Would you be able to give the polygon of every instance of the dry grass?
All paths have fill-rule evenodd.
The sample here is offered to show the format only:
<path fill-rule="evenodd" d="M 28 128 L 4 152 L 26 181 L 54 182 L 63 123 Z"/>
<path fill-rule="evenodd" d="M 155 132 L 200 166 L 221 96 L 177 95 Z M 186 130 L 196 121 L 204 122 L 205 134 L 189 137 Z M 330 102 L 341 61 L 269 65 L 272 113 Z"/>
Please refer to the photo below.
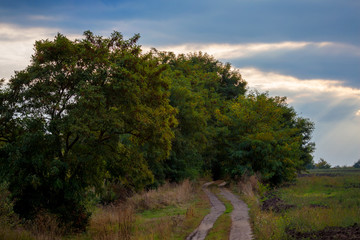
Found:
<path fill-rule="evenodd" d="M 91 219 L 88 233 L 92 236 L 92 239 L 101 240 L 123 239 L 126 240 L 130 239 L 134 228 L 135 218 L 134 212 L 132 206 L 108 206 L 95 213 Z"/>
<path fill-rule="evenodd" d="M 152 209 L 158 209 L 162 208 L 166 206 L 175 205 L 181 204 L 189 201 L 192 195 L 193 188 L 189 180 L 185 180 L 180 184 L 175 184 L 167 183 L 157 189 L 144 192 L 135 195 L 128 200 L 126 204 L 131 205 L 136 211 L 140 211 Z"/>
<path fill-rule="evenodd" d="M 60 227 L 59 221 L 57 219 L 54 215 L 44 212 L 40 212 L 36 217 L 36 218 L 31 221 L 26 222 L 23 226 L 19 224 L 12 227 L 8 227 L 4 226 L 0 227 L 0 240 L 4 239 L 5 240 L 57 240 L 62 239 L 65 232 L 64 228 Z"/>
<path fill-rule="evenodd" d="M 187 218 L 191 218 L 195 213 L 193 208 L 184 209 L 184 206 L 190 202 L 194 195 L 194 188 L 188 179 L 180 184 L 172 184 L 168 183 L 156 189 L 136 194 L 130 198 L 125 202 L 120 203 L 115 206 L 107 206 L 100 209 L 91 218 L 89 229 L 87 235 L 92 239 L 100 240 L 121 239 L 127 240 L 134 239 L 138 240 L 145 239 L 157 239 L 166 240 L 170 238 L 177 227 L 185 222 Z"/>
<path fill-rule="evenodd" d="M 28 232 L 23 229 L 19 228 L 15 229 L 9 228 L 5 227 L 7 228 L 0 228 L 0 240 L 35 240 L 35 238 Z"/>
<path fill-rule="evenodd" d="M 235 186 L 231 187 L 234 191 L 241 195 L 241 197 L 248 205 L 249 209 L 250 221 L 253 233 L 256 239 L 263 240 L 271 240 L 286 239 L 285 229 L 287 222 L 284 218 L 271 211 L 267 212 L 261 211 L 261 204 L 260 199 L 265 193 L 268 189 L 266 185 L 264 185 L 259 181 L 256 175 L 243 177 Z"/>
<path fill-rule="evenodd" d="M 31 232 L 35 239 L 40 240 L 56 240 L 61 239 L 65 232 L 65 228 L 64 228 L 60 226 L 60 222 L 55 215 L 48 213 L 44 211 L 40 211 L 34 219 L 26 224 L 27 229 Z"/>
<path fill-rule="evenodd" d="M 261 184 L 258 180 L 258 178 L 254 175 L 250 176 L 244 176 L 241 181 L 239 181 L 236 187 L 236 192 L 241 193 L 247 196 L 253 197 L 257 192 L 258 194 L 261 188 Z"/>
<path fill-rule="evenodd" d="M 271 211 L 261 211 L 261 209 L 258 197 L 254 195 L 255 196 L 242 196 L 243 200 L 247 203 L 250 209 L 249 213 L 250 217 L 250 221 L 252 228 L 254 236 L 256 236 L 256 239 L 263 240 L 271 240 L 286 239 L 285 228 L 288 223 L 287 219 Z"/>
<path fill-rule="evenodd" d="M 67 234 L 64 229 L 60 227 L 59 222 L 55 216 L 44 212 L 40 213 L 34 220 L 26 224 L 26 230 L 20 228 L 11 230 L 7 229 L 0 229 L 0 240 L 4 239 L 8 240 L 45 240 L 70 239 L 87 240 L 91 239 L 98 240 L 106 240 L 121 239 L 126 240 L 157 239 L 161 240 L 176 239 L 184 239 L 201 221 L 206 214 L 210 206 L 199 185 L 193 186 L 190 181 L 186 180 L 180 184 L 174 184 L 168 183 L 157 189 L 137 194 L 127 200 L 116 205 L 110 205 L 101 207 L 92 215 L 88 229 L 86 233 L 63 237 Z"/>
<path fill-rule="evenodd" d="M 166 240 L 173 239 L 174 232 L 176 227 L 183 224 L 184 220 L 184 216 L 166 216 L 159 218 L 145 219 L 141 219 L 140 218 L 132 239 L 141 240 L 155 240 L 153 239 L 162 240 Z"/>

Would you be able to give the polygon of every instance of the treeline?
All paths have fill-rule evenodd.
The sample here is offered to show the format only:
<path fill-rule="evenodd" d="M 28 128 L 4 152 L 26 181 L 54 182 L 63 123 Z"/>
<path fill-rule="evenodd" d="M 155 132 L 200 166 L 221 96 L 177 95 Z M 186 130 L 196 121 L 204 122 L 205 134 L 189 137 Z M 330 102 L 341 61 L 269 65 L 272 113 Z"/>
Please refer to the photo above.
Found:
<path fill-rule="evenodd" d="M 175 181 L 210 174 L 215 178 L 228 178 L 237 179 L 246 174 L 258 174 L 263 181 L 274 185 L 293 179 L 296 173 L 312 161 L 314 146 L 310 139 L 314 126 L 312 122 L 297 115 L 283 97 L 270 97 L 267 93 L 247 92 L 246 81 L 228 63 L 224 64 L 206 54 L 196 53 L 176 55 L 170 52 L 161 52 L 154 50 L 144 54 L 137 43 L 139 34 L 125 41 L 119 32 L 115 32 L 107 39 L 86 31 L 83 39 L 72 41 L 59 33 L 53 41 L 47 40 L 36 41 L 31 63 L 25 70 L 17 72 L 7 84 L 2 80 L 0 96 L 0 174 L 2 181 L 7 183 L 14 203 L 14 210 L 23 217 L 31 219 L 39 211 L 44 209 L 58 215 L 66 223 L 76 228 L 85 228 L 89 215 L 87 210 L 88 200 L 102 193 L 108 184 L 117 184 L 128 190 L 136 191 L 157 186 L 166 180 Z"/>

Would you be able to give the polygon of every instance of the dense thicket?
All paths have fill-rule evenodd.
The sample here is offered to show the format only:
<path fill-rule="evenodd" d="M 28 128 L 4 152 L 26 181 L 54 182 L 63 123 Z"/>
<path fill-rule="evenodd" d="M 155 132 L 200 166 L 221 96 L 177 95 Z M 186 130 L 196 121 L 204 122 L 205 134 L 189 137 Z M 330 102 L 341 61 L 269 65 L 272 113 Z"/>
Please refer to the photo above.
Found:
<path fill-rule="evenodd" d="M 292 179 L 297 171 L 302 169 L 311 162 L 314 145 L 310 141 L 313 125 L 309 120 L 297 116 L 296 112 L 286 104 L 286 99 L 258 93 L 246 93 L 246 83 L 237 71 L 206 54 L 198 53 L 183 55 L 153 51 L 143 54 L 137 42 L 139 35 L 125 41 L 120 33 L 115 32 L 108 38 L 103 38 L 86 31 L 84 39 L 72 41 L 59 33 L 53 41 L 45 40 L 36 42 L 31 64 L 24 70 L 16 73 L 8 83 L 1 82 L 0 103 L 0 176 L 8 182 L 10 191 L 15 202 L 14 210 L 29 219 L 40 210 L 45 209 L 59 215 L 67 223 L 79 228 L 84 227 L 87 219 L 86 202 L 91 194 L 96 195 L 108 182 L 121 184 L 126 189 L 139 190 L 160 184 L 166 179 L 177 181 L 186 178 L 194 178 L 202 174 L 211 173 L 214 178 L 238 178 L 246 174 L 258 173 L 264 181 L 275 184 Z"/>

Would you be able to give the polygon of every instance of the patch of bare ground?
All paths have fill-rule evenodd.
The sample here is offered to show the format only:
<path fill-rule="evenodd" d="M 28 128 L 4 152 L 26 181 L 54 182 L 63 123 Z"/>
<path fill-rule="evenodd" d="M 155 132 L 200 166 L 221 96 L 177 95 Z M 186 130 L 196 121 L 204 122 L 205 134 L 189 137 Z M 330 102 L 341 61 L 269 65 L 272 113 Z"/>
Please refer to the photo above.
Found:
<path fill-rule="evenodd" d="M 328 227 L 320 231 L 308 232 L 303 233 L 295 231 L 296 230 L 287 230 L 287 234 L 291 236 L 294 239 L 306 239 L 327 240 L 337 240 L 341 239 L 352 240 L 359 240 L 360 238 L 360 225 L 356 223 L 356 224 L 353 225 L 348 227 Z"/>
<path fill-rule="evenodd" d="M 273 195 L 264 201 L 263 201 L 262 205 L 261 210 L 265 211 L 269 211 L 280 212 L 285 211 L 291 208 L 293 208 L 296 206 L 294 205 L 286 204 L 283 200 L 278 197 Z"/>

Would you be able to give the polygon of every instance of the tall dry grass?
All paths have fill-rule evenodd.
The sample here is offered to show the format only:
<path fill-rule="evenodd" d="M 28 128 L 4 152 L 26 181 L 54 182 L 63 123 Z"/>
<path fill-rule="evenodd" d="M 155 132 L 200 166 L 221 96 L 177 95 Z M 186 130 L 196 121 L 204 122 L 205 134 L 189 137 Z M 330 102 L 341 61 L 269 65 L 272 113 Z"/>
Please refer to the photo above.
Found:
<path fill-rule="evenodd" d="M 65 233 L 65 229 L 61 224 L 57 217 L 53 214 L 48 213 L 44 211 L 40 211 L 34 219 L 26 224 L 26 227 L 35 239 L 40 240 L 60 240 Z"/>
<path fill-rule="evenodd" d="M 165 208 L 169 206 L 174 206 L 186 203 L 193 197 L 193 192 L 194 188 L 189 180 L 185 180 L 184 182 L 177 184 L 167 183 L 157 189 L 142 192 L 134 195 L 125 202 L 119 203 L 115 206 L 111 205 L 103 207 L 92 216 L 89 227 L 88 234 L 92 239 L 99 240 L 103 240 L 122 239 L 126 240 L 135 239 L 139 240 L 144 239 L 160 239 L 164 240 L 169 239 L 173 230 L 177 225 L 185 219 L 181 216 L 174 216 L 152 219 L 141 219 L 135 214 L 147 210 L 152 210 Z M 193 213 L 189 208 L 189 216 Z"/>
<path fill-rule="evenodd" d="M 262 194 L 263 188 L 262 184 L 259 181 L 257 176 L 255 175 L 251 175 L 253 176 L 244 176 L 233 188 L 234 191 L 243 194 L 246 196 L 252 197 L 256 195 L 257 194 Z"/>
<path fill-rule="evenodd" d="M 136 194 L 129 199 L 126 203 L 127 204 L 133 207 L 136 211 L 140 211 L 152 209 L 159 209 L 167 206 L 181 204 L 187 202 L 192 197 L 192 193 L 193 189 L 191 182 L 188 180 L 186 180 L 179 184 L 167 183 L 157 189 L 146 191 Z"/>
<path fill-rule="evenodd" d="M 93 215 L 90 222 L 90 226 L 88 232 L 93 239 L 98 240 L 103 240 L 122 239 L 127 240 L 131 239 L 134 227 L 135 219 L 134 211 L 131 206 L 123 205 L 118 206 L 108 206 L 102 209 Z"/>
<path fill-rule="evenodd" d="M 121 239 L 126 240 L 138 240 L 145 239 L 150 240 L 154 239 L 165 240 L 170 239 L 173 234 L 181 228 L 190 228 L 187 230 L 192 231 L 193 224 L 186 226 L 200 216 L 195 207 L 189 205 L 197 191 L 201 192 L 200 187 L 194 187 L 188 179 L 179 184 L 167 183 L 157 189 L 142 192 L 134 195 L 125 201 L 117 203 L 116 205 L 108 205 L 100 207 L 93 213 L 86 233 L 69 236 L 65 229 L 61 227 L 59 220 L 54 215 L 44 212 L 40 212 L 35 219 L 26 223 L 23 228 L 18 227 L 13 229 L 0 227 L 0 240 L 4 239 L 9 240 L 48 240 L 71 239 L 86 240 L 84 239 L 105 240 Z M 142 217 L 140 213 L 146 210 L 160 212 L 169 208 L 179 210 L 179 208 L 184 209 L 184 213 L 171 216 L 166 216 L 167 212 L 160 217 Z"/>
<path fill-rule="evenodd" d="M 17 223 L 17 225 L 13 226 L 8 226 L 0 225 L 0 240 L 59 240 L 63 238 L 65 232 L 65 228 L 63 228 L 57 218 L 53 215 L 43 211 L 39 213 L 33 220 L 25 222 L 24 224 Z"/>

